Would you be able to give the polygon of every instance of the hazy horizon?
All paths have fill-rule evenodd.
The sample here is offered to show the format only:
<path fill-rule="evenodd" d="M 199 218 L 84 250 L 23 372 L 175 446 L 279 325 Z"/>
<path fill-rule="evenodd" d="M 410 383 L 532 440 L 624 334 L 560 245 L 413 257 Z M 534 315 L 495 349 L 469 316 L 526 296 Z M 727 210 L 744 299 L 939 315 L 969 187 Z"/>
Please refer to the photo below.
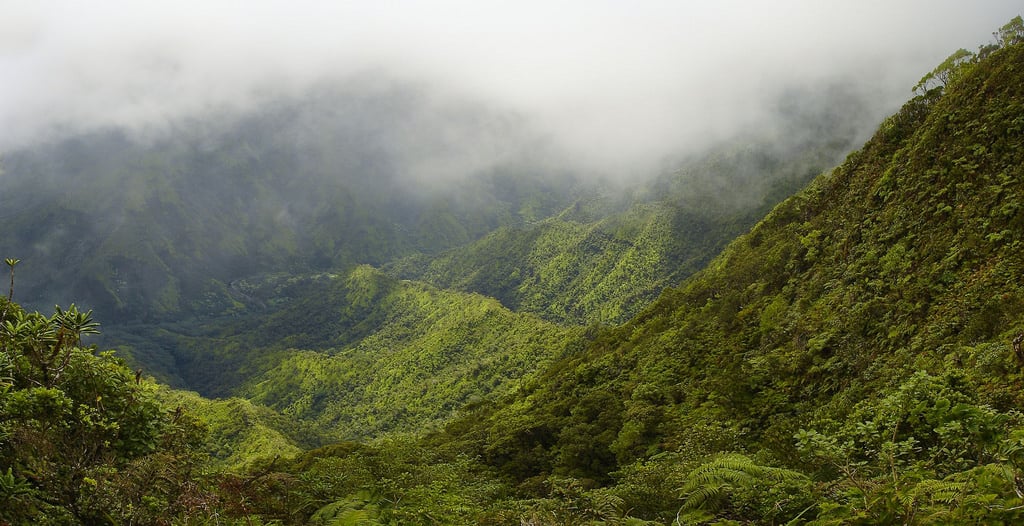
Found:
<path fill-rule="evenodd" d="M 217 111 L 244 111 L 282 96 L 299 96 L 321 83 L 364 78 L 420 87 L 436 107 L 485 107 L 521 122 L 587 166 L 625 174 L 647 172 L 658 163 L 771 120 L 778 98 L 794 90 L 811 97 L 817 88 L 840 85 L 872 101 L 857 125 L 867 129 L 908 98 L 916 81 L 959 47 L 973 50 L 991 40 L 991 33 L 1021 11 L 1010 1 L 827 2 L 792 0 L 774 3 L 714 2 L 556 2 L 378 2 L 374 3 L 260 2 L 173 3 L 169 2 L 30 2 L 6 5 L 0 27 L 0 118 L 6 125 L 0 136 L 0 152 L 67 134 L 112 126 L 140 133 L 164 129 L 169 123 Z"/>

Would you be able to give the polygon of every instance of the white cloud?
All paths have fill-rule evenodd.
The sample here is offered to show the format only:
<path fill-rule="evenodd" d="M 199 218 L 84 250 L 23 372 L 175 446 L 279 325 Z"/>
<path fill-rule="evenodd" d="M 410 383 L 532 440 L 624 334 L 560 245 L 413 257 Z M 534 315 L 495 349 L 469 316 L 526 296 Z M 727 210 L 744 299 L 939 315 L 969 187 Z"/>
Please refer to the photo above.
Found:
<path fill-rule="evenodd" d="M 599 160 L 626 165 L 644 159 L 650 161 L 719 133 L 729 133 L 758 117 L 762 108 L 787 86 L 847 78 L 875 91 L 880 111 L 888 111 L 905 98 L 918 78 L 958 47 L 975 48 L 989 39 L 991 32 L 1021 11 L 1014 1 L 963 2 L 947 0 L 865 1 L 784 0 L 775 2 L 609 1 L 272 2 L 179 0 L 163 2 L 8 2 L 0 10 L 0 148 L 8 148 L 62 127 L 121 125 L 144 128 L 211 107 L 251 104 L 261 93 L 299 90 L 319 80 L 371 69 L 430 85 L 454 97 L 468 97 L 526 114 L 573 150 Z"/>

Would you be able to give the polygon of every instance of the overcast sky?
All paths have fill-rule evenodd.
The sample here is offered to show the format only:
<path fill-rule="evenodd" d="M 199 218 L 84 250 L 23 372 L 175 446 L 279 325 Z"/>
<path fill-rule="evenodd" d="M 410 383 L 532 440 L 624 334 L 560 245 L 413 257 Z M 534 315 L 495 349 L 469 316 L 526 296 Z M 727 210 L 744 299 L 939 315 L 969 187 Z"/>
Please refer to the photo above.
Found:
<path fill-rule="evenodd" d="M 395 1 L 335 2 L 185 1 L 65 2 L 0 0 L 0 150 L 9 149 L 60 128 L 104 125 L 155 126 L 184 113 L 258 103 L 266 93 L 297 92 L 315 81 L 371 71 L 430 86 L 451 98 L 468 98 L 521 114 L 573 150 L 622 162 L 665 155 L 686 144 L 740 129 L 790 85 L 813 85 L 844 79 L 877 94 L 879 108 L 890 111 L 909 96 L 916 80 L 959 47 L 975 50 L 1000 26 L 1024 10 L 1018 0 L 696 1 Z"/>

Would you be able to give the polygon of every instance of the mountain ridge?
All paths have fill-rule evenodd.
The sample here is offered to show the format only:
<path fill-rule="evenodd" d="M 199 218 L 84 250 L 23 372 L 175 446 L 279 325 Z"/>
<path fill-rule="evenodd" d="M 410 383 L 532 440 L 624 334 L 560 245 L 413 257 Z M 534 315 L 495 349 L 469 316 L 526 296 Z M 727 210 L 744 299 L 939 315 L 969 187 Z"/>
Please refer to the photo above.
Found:
<path fill-rule="evenodd" d="M 880 126 L 878 133 L 840 166 L 785 202 L 679 288 L 669 289 L 632 320 L 599 335 L 585 353 L 558 362 L 512 399 L 475 409 L 438 440 L 463 440 L 488 463 L 519 481 L 558 476 L 611 483 L 611 473 L 633 470 L 643 463 L 652 469 L 683 469 L 676 477 L 716 468 L 715 454 L 746 453 L 745 469 L 769 473 L 766 467 L 806 471 L 809 454 L 818 485 L 799 490 L 835 508 L 820 508 L 823 516 L 860 513 L 868 522 L 898 520 L 915 510 L 900 509 L 896 495 L 924 481 L 1020 466 L 994 452 L 1012 442 L 1019 417 L 1021 377 L 1011 343 L 1024 328 L 1019 312 L 1023 293 L 1016 279 L 1024 269 L 1019 251 L 1024 187 L 1020 74 L 1024 46 L 1014 43 L 958 64 L 954 81 L 913 99 Z M 717 499 L 717 509 L 694 507 L 692 517 L 758 520 L 765 503 L 738 487 Z M 930 512 L 982 513 L 966 504 L 935 505 Z M 978 462 L 955 461 L 939 449 L 953 444 Z M 984 489 L 1014 499 L 1004 482 L 988 481 Z M 812 492 L 837 483 L 844 492 L 832 497 Z M 836 462 L 834 469 L 813 462 Z"/>
<path fill-rule="evenodd" d="M 221 318 L 190 339 L 196 356 L 240 366 L 227 381 L 253 397 L 308 418 L 317 393 L 349 405 L 347 385 L 303 392 L 302 380 L 323 384 L 344 377 L 346 364 L 319 376 L 317 359 L 346 358 L 368 344 L 366 358 L 387 358 L 392 350 L 423 350 L 404 365 L 446 365 L 437 350 L 472 353 L 484 337 L 497 348 L 509 342 L 480 329 L 495 317 L 511 320 L 519 358 L 529 363 L 533 349 L 558 350 L 543 367 L 518 377 L 515 388 L 454 398 L 468 402 L 454 417 L 443 404 L 434 422 L 368 442 L 341 442 L 288 456 L 256 459 L 236 472 L 202 472 L 200 423 L 189 414 L 160 405 L 150 385 L 110 354 L 81 348 L 81 335 L 94 329 L 89 313 L 58 309 L 52 317 L 26 313 L 3 298 L 0 331 L 0 457 L 9 468 L 0 478 L 0 517 L 24 521 L 51 516 L 66 522 L 129 520 L 155 522 L 162 512 L 181 520 L 290 523 L 701 524 L 908 524 L 1017 523 L 1024 520 L 1024 315 L 1024 253 L 1024 68 L 1024 23 L 1019 16 L 997 32 L 997 42 L 973 53 L 958 51 L 923 80 L 915 96 L 843 163 L 779 204 L 704 267 L 620 325 L 567 328 L 503 308 L 496 300 L 396 278 L 366 265 L 341 274 L 237 284 L 236 292 L 277 305 L 262 318 Z M 405 398 L 383 396 L 385 409 L 404 409 L 437 384 L 414 374 Z M 289 421 L 245 402 L 226 402 L 245 425 Z M 287 364 L 277 383 L 250 373 Z M 334 340 L 318 355 L 295 347 Z M 394 364 L 381 361 L 364 369 L 375 373 Z M 290 451 L 287 434 L 275 435 L 267 434 Z M 238 430 L 238 421 L 229 419 L 221 430 Z M 259 349 L 266 340 L 281 348 Z"/>

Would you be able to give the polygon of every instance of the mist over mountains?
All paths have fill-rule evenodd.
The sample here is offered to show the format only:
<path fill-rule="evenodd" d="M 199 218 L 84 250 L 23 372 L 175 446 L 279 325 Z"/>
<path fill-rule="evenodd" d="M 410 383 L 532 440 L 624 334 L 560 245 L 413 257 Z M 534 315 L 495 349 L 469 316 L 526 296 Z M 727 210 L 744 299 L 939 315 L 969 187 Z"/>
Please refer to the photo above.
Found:
<path fill-rule="evenodd" d="M 17 125 L 0 134 L 0 248 L 10 289 L 0 296 L 0 523 L 97 524 L 804 524 L 1014 524 L 1024 522 L 1024 257 L 1024 21 L 1001 2 L 820 5 L 795 0 L 771 5 L 644 3 L 630 10 L 604 3 L 511 9 L 453 2 L 421 7 L 290 4 L 216 4 L 202 15 L 176 6 L 112 4 L 51 14 L 44 8 L 18 7 L 12 32 L 0 21 L 0 60 L 15 73 L 0 114 Z M 917 60 L 982 24 L 993 37 L 971 51 L 952 45 L 920 68 Z"/>
<path fill-rule="evenodd" d="M 2 215 L 13 228 L 0 244 L 5 253 L 17 253 L 26 263 L 19 289 L 27 305 L 56 304 L 68 289 L 83 303 L 112 320 L 239 312 L 229 286 L 233 281 L 266 272 L 309 272 L 367 264 L 378 266 L 414 254 L 432 255 L 477 239 L 501 227 L 530 224 L 588 202 L 588 224 L 642 203 L 675 200 L 674 208 L 748 214 L 748 223 L 762 213 L 775 176 L 769 163 L 792 163 L 775 201 L 835 161 L 864 133 L 859 124 L 870 102 L 846 86 L 792 91 L 774 104 L 772 126 L 751 129 L 716 146 L 718 153 L 681 156 L 672 170 L 630 181 L 594 173 L 521 117 L 483 106 L 437 98 L 428 88 L 362 75 L 343 83 L 318 85 L 299 97 L 278 99 L 252 112 L 218 112 L 169 123 L 162 132 L 141 137 L 130 130 L 110 128 L 8 153 L 2 160 Z M 747 156 L 715 168 L 707 156 Z M 703 247 L 701 261 L 716 251 Z"/>
<path fill-rule="evenodd" d="M 190 311 L 187 300 L 210 292 L 210 278 L 222 283 L 258 272 L 339 267 L 360 263 L 380 264 L 413 251 L 432 252 L 466 242 L 502 224 L 538 219 L 569 203 L 575 175 L 549 162 L 543 145 L 513 119 L 471 107 L 432 108 L 424 93 L 409 87 L 382 87 L 380 91 L 337 86 L 313 90 L 303 99 L 281 100 L 256 113 L 218 115 L 178 122 L 170 132 L 141 140 L 118 128 L 82 135 L 33 149 L 14 152 L 3 158 L 4 218 L 16 227 L 4 241 L 5 250 L 20 251 L 25 262 L 49 261 L 77 269 L 61 276 L 26 273 L 24 287 L 29 302 L 43 301 L 35 283 L 76 290 L 86 302 L 105 312 L 133 309 L 132 305 L 148 305 L 160 311 Z M 529 147 L 530 156 L 515 150 Z"/>
<path fill-rule="evenodd" d="M 430 93 L 455 101 L 469 101 L 521 115 L 590 169 L 618 177 L 648 173 L 667 156 L 694 152 L 772 117 L 763 111 L 794 86 L 845 83 L 874 101 L 864 121 L 875 122 L 898 107 L 918 78 L 958 47 L 971 48 L 1016 14 L 1014 1 L 988 0 L 967 5 L 950 0 L 821 5 L 804 0 L 762 5 L 738 1 L 689 3 L 651 2 L 627 6 L 611 2 L 522 3 L 517 6 L 450 0 L 427 6 L 405 3 L 399 7 L 269 1 L 255 3 L 223 2 L 193 12 L 172 2 L 109 2 L 100 7 L 68 2 L 19 3 L 9 6 L 0 27 L 0 62 L 4 91 L 0 107 L 0 152 L 110 126 L 128 130 L 132 136 L 159 133 L 187 118 L 225 110 L 247 112 L 281 98 L 300 97 L 315 86 L 367 75 L 427 86 Z"/>

